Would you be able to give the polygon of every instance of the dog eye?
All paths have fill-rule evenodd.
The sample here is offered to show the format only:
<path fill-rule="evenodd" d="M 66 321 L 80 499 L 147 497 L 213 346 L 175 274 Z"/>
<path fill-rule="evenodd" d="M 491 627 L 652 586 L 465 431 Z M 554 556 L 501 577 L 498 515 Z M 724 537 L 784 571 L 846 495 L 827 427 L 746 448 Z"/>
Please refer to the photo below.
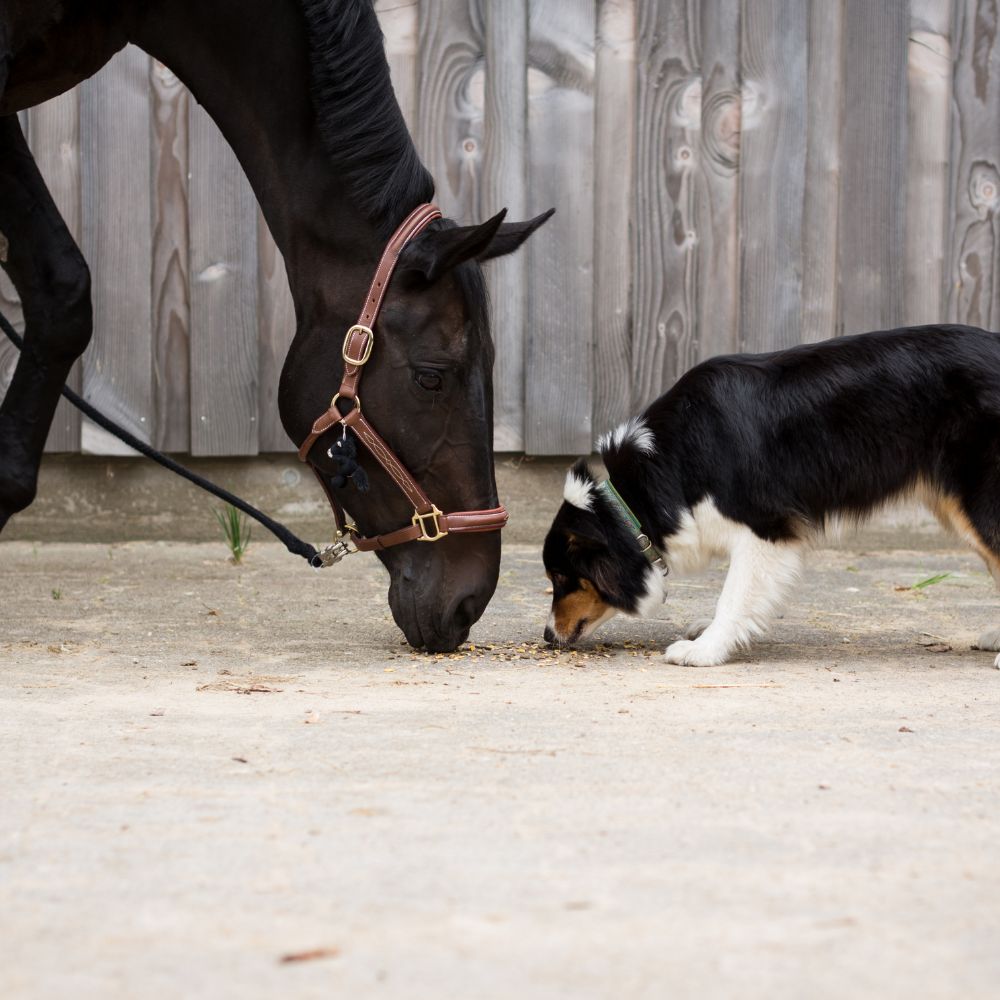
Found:
<path fill-rule="evenodd" d="M 427 391 L 436 392 L 441 390 L 443 386 L 443 377 L 440 372 L 432 370 L 420 370 L 416 372 L 414 377 L 417 384 Z"/>

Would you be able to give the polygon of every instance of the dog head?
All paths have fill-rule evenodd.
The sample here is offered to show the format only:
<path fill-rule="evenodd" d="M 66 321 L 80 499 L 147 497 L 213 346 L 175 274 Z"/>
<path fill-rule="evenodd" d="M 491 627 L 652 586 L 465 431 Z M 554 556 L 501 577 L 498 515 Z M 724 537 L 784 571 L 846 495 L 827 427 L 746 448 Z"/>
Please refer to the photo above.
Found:
<path fill-rule="evenodd" d="M 663 579 L 641 553 L 635 537 L 596 480 L 585 460 L 579 460 L 567 474 L 564 499 L 545 540 L 542 554 L 546 572 L 552 584 L 553 603 L 545 633 L 546 642 L 572 644 L 587 637 L 617 613 L 644 614 L 663 599 Z"/>

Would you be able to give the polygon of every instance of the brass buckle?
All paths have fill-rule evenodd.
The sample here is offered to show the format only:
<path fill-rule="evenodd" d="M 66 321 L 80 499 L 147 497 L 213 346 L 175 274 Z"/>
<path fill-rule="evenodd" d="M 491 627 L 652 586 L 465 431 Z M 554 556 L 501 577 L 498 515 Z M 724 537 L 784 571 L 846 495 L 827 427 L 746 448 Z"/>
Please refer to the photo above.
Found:
<path fill-rule="evenodd" d="M 342 349 L 342 356 L 345 363 L 359 367 L 364 366 L 368 361 L 372 352 L 374 341 L 374 334 L 372 329 L 366 326 L 359 324 L 355 324 L 346 333 Z M 365 332 L 368 336 L 362 357 L 360 359 L 351 357 L 348 353 L 348 348 L 352 334 L 357 331 Z"/>
<path fill-rule="evenodd" d="M 447 530 L 442 530 L 439 519 L 443 513 L 432 503 L 432 510 L 424 514 L 414 513 L 412 520 L 413 525 L 420 528 L 422 534 L 415 540 L 425 542 L 434 542 L 443 538 L 448 534 Z M 432 523 L 434 532 L 433 536 L 428 531 L 427 523 L 429 519 Z"/>

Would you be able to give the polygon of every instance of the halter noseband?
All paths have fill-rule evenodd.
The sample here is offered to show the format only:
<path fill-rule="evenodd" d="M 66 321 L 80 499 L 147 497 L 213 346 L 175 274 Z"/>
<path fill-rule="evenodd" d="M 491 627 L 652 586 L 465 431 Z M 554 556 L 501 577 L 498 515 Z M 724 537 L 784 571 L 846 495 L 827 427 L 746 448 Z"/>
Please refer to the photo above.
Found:
<path fill-rule="evenodd" d="M 402 223 L 389 240 L 371 284 L 365 305 L 357 323 L 346 332 L 342 350 L 345 367 L 341 384 L 328 409 L 314 422 L 311 432 L 297 452 L 304 463 L 317 439 L 337 424 L 352 431 L 405 495 L 415 509 L 410 524 L 390 533 L 369 537 L 361 535 L 354 524 L 348 523 L 345 511 L 316 467 L 312 466 L 328 497 L 338 528 L 338 541 L 348 535 L 359 551 L 382 550 L 411 541 L 436 542 L 450 534 L 502 530 L 509 518 L 503 505 L 493 509 L 444 513 L 430 500 L 403 464 L 363 415 L 358 388 L 364 368 L 371 356 L 374 345 L 374 327 L 400 253 L 408 243 L 442 214 L 435 205 L 425 204 L 415 209 Z M 337 561 L 350 551 L 342 540 L 321 554 L 327 564 Z M 341 400 L 353 403 L 350 411 L 343 415 L 336 404 Z"/>

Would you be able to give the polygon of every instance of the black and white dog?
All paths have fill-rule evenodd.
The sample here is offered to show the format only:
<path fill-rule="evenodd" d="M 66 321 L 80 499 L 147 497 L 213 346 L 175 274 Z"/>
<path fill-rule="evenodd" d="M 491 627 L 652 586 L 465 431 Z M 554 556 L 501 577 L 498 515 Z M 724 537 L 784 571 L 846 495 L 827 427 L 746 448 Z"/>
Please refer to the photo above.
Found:
<path fill-rule="evenodd" d="M 568 473 L 562 505 L 545 540 L 543 559 L 553 586 L 553 607 L 545 633 L 550 642 L 572 643 L 588 635 L 618 611 L 639 616 L 656 608 L 664 598 L 667 572 L 695 569 L 716 555 L 731 561 L 713 621 L 690 630 L 665 650 L 668 662 L 698 666 L 719 665 L 761 633 L 797 578 L 805 548 L 835 519 L 860 520 L 892 501 L 916 497 L 981 555 L 1000 586 L 1000 334 L 962 326 L 927 326 L 852 336 L 769 354 L 716 357 L 695 367 L 644 412 L 601 440 L 600 450 L 608 475 L 602 483 L 582 459 Z M 1000 650 L 999 628 L 979 638 L 981 649 Z"/>

